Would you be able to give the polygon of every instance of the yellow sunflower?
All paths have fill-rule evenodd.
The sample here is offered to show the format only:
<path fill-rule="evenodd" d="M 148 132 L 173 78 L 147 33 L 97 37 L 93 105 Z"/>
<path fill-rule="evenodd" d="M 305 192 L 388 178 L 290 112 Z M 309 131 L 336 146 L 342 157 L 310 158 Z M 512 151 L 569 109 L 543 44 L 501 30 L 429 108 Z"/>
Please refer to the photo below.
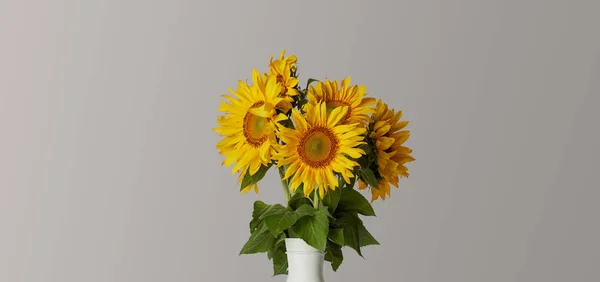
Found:
<path fill-rule="evenodd" d="M 273 145 L 277 143 L 275 134 L 276 128 L 275 124 L 279 121 L 286 119 L 285 115 L 276 113 L 275 106 L 283 99 L 278 96 L 281 90 L 280 84 L 273 78 L 267 78 L 259 75 L 257 70 L 253 70 L 253 76 L 254 84 L 250 85 L 239 80 L 237 91 L 228 89 L 234 95 L 223 95 L 227 102 L 220 101 L 219 111 L 225 113 L 217 119 L 218 127 L 213 130 L 225 138 L 217 143 L 217 148 L 225 158 L 222 165 L 229 166 L 235 163 L 231 173 L 240 172 L 241 178 L 247 171 L 251 175 L 255 174 L 262 165 L 267 165 L 272 161 L 271 157 L 274 152 Z"/>
<path fill-rule="evenodd" d="M 283 87 L 280 96 L 284 99 L 279 103 L 278 107 L 282 109 L 286 113 L 292 108 L 292 104 L 291 104 L 294 100 L 294 96 L 297 96 L 299 93 L 296 87 L 298 83 L 298 79 L 294 77 L 292 72 L 295 72 L 297 59 L 294 55 L 288 56 L 290 57 L 285 57 L 285 50 L 283 50 L 278 60 L 273 60 L 273 57 L 270 58 L 269 71 L 269 76 L 273 76 L 276 77 L 278 83 L 281 83 Z"/>
<path fill-rule="evenodd" d="M 359 164 L 347 157 L 358 158 L 364 154 L 363 150 L 356 147 L 364 143 L 365 128 L 356 124 L 339 124 L 348 111 L 348 107 L 339 107 L 333 110 L 328 115 L 326 103 L 318 103 L 303 116 L 294 108 L 291 116 L 296 128 L 292 129 L 278 124 L 279 131 L 278 135 L 285 145 L 278 146 L 277 152 L 273 157 L 278 160 L 277 167 L 287 166 L 283 180 L 291 177 L 290 184 L 290 189 L 294 191 L 303 183 L 303 193 L 308 196 L 318 185 L 319 196 L 323 198 L 326 191 L 330 189 L 335 190 L 339 183 L 334 173 L 339 173 L 348 184 L 353 176 L 352 169 Z"/>
<path fill-rule="evenodd" d="M 410 131 L 403 129 L 408 125 L 408 121 L 400 121 L 402 114 L 401 110 L 397 112 L 393 109 L 389 109 L 386 104 L 380 100 L 377 101 L 376 110 L 374 114 L 370 125 L 371 131 L 369 138 L 374 141 L 377 155 L 377 169 L 378 189 L 371 187 L 373 201 L 379 198 L 385 200 L 387 196 L 390 196 L 390 184 L 398 188 L 399 177 L 409 177 L 408 168 L 404 165 L 415 160 L 411 155 L 412 149 L 402 145 L 409 139 Z M 359 180 L 359 189 L 366 189 L 366 184 Z"/>
<path fill-rule="evenodd" d="M 346 114 L 340 122 L 347 124 L 357 123 L 366 124 L 370 121 L 370 116 L 374 111 L 374 106 L 376 102 L 374 98 L 364 97 L 367 94 L 365 86 L 350 85 L 351 81 L 351 76 L 341 81 L 341 85 L 339 87 L 337 80 L 333 81 L 325 80 L 325 82 L 318 82 L 316 86 L 310 86 L 308 93 L 308 102 L 304 107 L 305 111 L 321 102 L 325 102 L 329 112 L 338 107 L 345 106 L 349 108 Z"/>

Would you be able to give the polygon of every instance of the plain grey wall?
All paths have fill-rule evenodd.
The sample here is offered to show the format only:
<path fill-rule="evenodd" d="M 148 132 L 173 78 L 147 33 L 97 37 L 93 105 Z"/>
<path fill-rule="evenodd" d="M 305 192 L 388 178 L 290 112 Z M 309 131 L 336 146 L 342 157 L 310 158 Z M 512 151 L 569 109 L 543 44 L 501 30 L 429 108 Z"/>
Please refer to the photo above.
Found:
<path fill-rule="evenodd" d="M 256 198 L 271 202 L 284 200 L 274 171 L 261 185 L 261 195 L 240 195 L 228 168 L 220 167 L 221 158 L 214 147 L 219 138 L 213 133 L 219 97 L 239 79 L 248 79 L 254 66 L 265 72 L 269 57 L 284 48 L 298 56 L 302 84 L 308 77 L 341 79 L 350 74 L 356 83 L 366 84 L 368 92 L 403 110 L 413 132 L 409 143 L 418 161 L 409 165 L 411 174 L 392 195 L 391 200 L 374 204 L 379 217 L 365 221 L 383 246 L 366 248 L 366 261 L 347 249 L 345 262 L 335 275 L 327 265 L 327 281 L 411 281 L 477 282 L 538 281 L 600 281 L 599 167 L 600 37 L 600 1 L 503 0 L 345 1 L 31 1 L 1 0 L 0 5 L 0 282 L 36 282 L 270 281 L 271 267 L 265 256 L 237 256 L 247 236 L 251 205 Z"/>

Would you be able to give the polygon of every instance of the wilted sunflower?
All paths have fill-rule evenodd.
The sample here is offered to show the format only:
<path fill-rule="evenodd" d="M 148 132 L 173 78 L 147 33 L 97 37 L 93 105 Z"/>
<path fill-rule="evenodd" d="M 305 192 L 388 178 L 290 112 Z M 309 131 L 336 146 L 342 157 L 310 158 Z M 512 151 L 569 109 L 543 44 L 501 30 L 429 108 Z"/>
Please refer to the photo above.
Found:
<path fill-rule="evenodd" d="M 401 110 L 397 112 L 392 109 L 388 109 L 387 104 L 377 100 L 376 110 L 372 117 L 372 121 L 370 125 L 371 131 L 369 137 L 374 143 L 376 148 L 377 160 L 376 166 L 377 170 L 376 173 L 378 184 L 378 189 L 371 186 L 372 198 L 373 201 L 379 198 L 385 200 L 387 196 L 390 196 L 390 184 L 398 188 L 399 177 L 409 177 L 408 168 L 404 165 L 415 160 L 411 155 L 412 150 L 402 144 L 410 137 L 410 131 L 406 130 L 402 130 L 408 125 L 408 121 L 400 121 L 402 114 Z M 367 185 L 363 182 L 359 180 L 359 189 L 365 189 Z"/>
<path fill-rule="evenodd" d="M 239 172 L 242 177 L 247 173 L 255 174 L 262 165 L 267 165 L 272 161 L 271 156 L 274 151 L 273 145 L 277 143 L 275 134 L 276 128 L 275 124 L 279 121 L 286 119 L 285 115 L 275 113 L 275 106 L 283 99 L 278 96 L 282 87 L 276 82 L 275 78 L 269 78 L 259 75 L 258 71 L 254 69 L 253 74 L 254 84 L 250 85 L 240 80 L 237 91 L 229 89 L 233 96 L 222 95 L 228 101 L 220 103 L 219 111 L 225 113 L 217 119 L 218 127 L 213 130 L 225 138 L 217 143 L 217 147 L 225 159 L 221 165 L 229 166 L 235 163 L 231 173 Z"/>
<path fill-rule="evenodd" d="M 347 113 L 349 107 L 339 107 L 333 110 L 328 115 L 326 103 L 318 103 L 303 116 L 294 108 L 291 116 L 296 128 L 292 129 L 278 124 L 279 131 L 278 135 L 285 145 L 278 146 L 277 152 L 274 158 L 278 160 L 278 167 L 288 165 L 283 180 L 291 177 L 290 184 L 290 189 L 294 191 L 302 184 L 305 196 L 310 194 L 318 186 L 319 195 L 322 199 L 327 190 L 337 188 L 338 182 L 335 173 L 339 173 L 348 184 L 353 176 L 352 170 L 358 163 L 348 158 L 358 158 L 364 154 L 363 150 L 356 147 L 363 144 L 365 128 L 356 124 L 340 124 L 340 122 Z"/>
<path fill-rule="evenodd" d="M 273 60 L 273 57 L 270 58 L 269 71 L 269 76 L 273 76 L 276 77 L 278 84 L 279 82 L 283 86 L 280 95 L 284 99 L 279 103 L 278 107 L 282 109 L 286 114 L 292 107 L 292 103 L 294 100 L 294 96 L 297 96 L 299 93 L 296 87 L 298 83 L 298 79 L 292 75 L 296 68 L 295 65 L 298 59 L 293 55 L 285 58 L 285 50 L 283 50 L 278 60 Z"/>
<path fill-rule="evenodd" d="M 366 124 L 370 121 L 370 116 L 374 111 L 374 106 L 376 102 L 375 98 L 366 97 L 366 86 L 350 85 L 352 77 L 348 77 L 342 81 L 339 87 L 337 80 L 333 81 L 325 80 L 325 82 L 318 82 L 315 86 L 311 86 L 308 91 L 308 102 L 304 107 L 305 111 L 321 102 L 325 102 L 327 107 L 329 113 L 335 108 L 342 106 L 348 106 L 348 111 L 340 122 L 347 124 L 357 123 Z"/>

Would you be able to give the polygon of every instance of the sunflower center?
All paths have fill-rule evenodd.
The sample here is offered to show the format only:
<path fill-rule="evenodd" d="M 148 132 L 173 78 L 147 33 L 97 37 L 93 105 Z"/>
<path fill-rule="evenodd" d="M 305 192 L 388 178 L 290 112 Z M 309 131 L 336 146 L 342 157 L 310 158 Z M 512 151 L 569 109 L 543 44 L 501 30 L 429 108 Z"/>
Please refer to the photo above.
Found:
<path fill-rule="evenodd" d="M 339 101 L 334 100 L 330 101 L 327 101 L 326 104 L 326 108 L 328 116 L 335 108 L 342 106 L 349 106 L 349 104 L 343 101 Z M 342 119 L 342 121 L 345 121 L 350 117 L 351 113 L 351 107 L 348 107 L 348 110 L 346 114 Z"/>
<path fill-rule="evenodd" d="M 254 147 L 258 147 L 264 143 L 268 138 L 266 130 L 267 126 L 268 120 L 267 118 L 258 116 L 251 113 L 247 112 L 244 118 L 244 123 L 243 127 L 244 135 L 248 143 Z M 250 108 L 257 108 L 264 105 L 264 101 L 260 101 L 253 104 Z"/>
<path fill-rule="evenodd" d="M 338 140 L 330 129 L 323 127 L 313 127 L 306 133 L 299 144 L 298 149 L 299 155 L 303 161 L 312 167 L 322 167 L 328 165 L 331 161 L 336 156 L 338 148 Z"/>

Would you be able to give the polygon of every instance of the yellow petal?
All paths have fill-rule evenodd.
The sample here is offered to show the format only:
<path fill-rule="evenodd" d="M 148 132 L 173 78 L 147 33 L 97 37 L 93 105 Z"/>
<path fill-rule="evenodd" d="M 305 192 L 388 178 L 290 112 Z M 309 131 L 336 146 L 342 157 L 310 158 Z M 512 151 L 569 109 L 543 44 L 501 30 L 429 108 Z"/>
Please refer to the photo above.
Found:
<path fill-rule="evenodd" d="M 303 132 L 307 130 L 308 125 L 305 118 L 295 109 L 293 109 L 292 114 L 292 119 L 294 123 L 294 124 L 299 131 Z"/>
<path fill-rule="evenodd" d="M 326 124 L 330 127 L 334 127 L 341 120 L 342 120 L 347 113 L 349 108 L 346 106 L 341 106 L 334 109 L 333 109 L 328 118 L 328 123 Z"/>

